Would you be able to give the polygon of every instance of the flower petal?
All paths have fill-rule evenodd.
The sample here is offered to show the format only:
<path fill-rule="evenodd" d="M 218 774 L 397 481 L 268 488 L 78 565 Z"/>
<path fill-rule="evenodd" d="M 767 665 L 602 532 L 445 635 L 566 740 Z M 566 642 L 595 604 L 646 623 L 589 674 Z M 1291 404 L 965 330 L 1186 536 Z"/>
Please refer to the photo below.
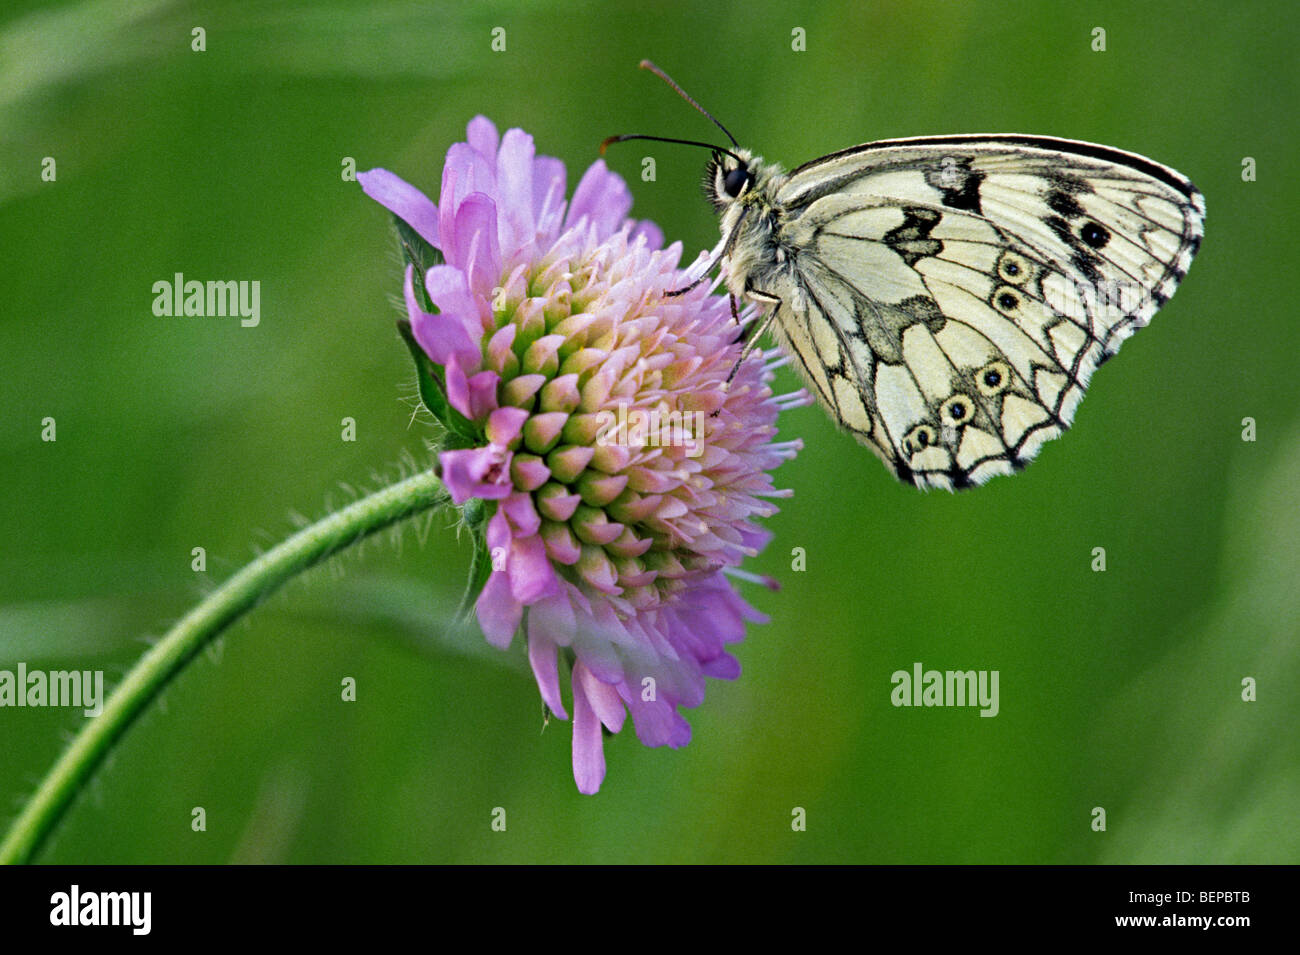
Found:
<path fill-rule="evenodd" d="M 618 733 L 624 724 L 626 710 L 622 701 L 614 687 L 597 679 L 585 665 L 580 663 L 574 667 L 573 680 L 581 682 L 588 701 L 601 721 L 611 733 Z"/>
<path fill-rule="evenodd" d="M 632 692 L 630 696 L 624 698 L 632 715 L 637 738 L 645 745 L 652 747 L 667 745 L 672 748 L 679 748 L 689 742 L 691 734 L 690 726 L 661 692 L 655 701 L 643 701 L 640 692 Z M 633 685 L 633 691 L 639 689 L 639 683 Z"/>
<path fill-rule="evenodd" d="M 643 238 L 646 248 L 653 250 L 662 249 L 664 241 L 664 235 L 661 229 L 653 222 L 649 220 L 639 220 L 632 229 L 628 240 L 633 243 Z"/>
<path fill-rule="evenodd" d="M 489 196 L 495 194 L 495 157 L 485 157 L 467 143 L 456 143 L 448 151 L 443 171 L 438 207 L 440 246 L 448 263 L 459 265 L 463 263 L 453 250 L 459 246 L 456 228 L 457 214 L 462 203 L 471 195 L 477 193 Z"/>
<path fill-rule="evenodd" d="M 482 420 L 497 408 L 497 389 L 500 379 L 496 373 L 491 371 L 483 371 L 468 378 L 469 397 L 471 412 L 471 419 L 477 421 Z"/>
<path fill-rule="evenodd" d="M 513 378 L 518 369 L 518 362 L 512 351 L 511 347 L 518 332 L 518 326 L 514 324 L 506 324 L 493 333 L 486 348 L 486 355 L 489 366 L 505 376 Z"/>
<path fill-rule="evenodd" d="M 467 124 L 467 143 L 488 162 L 494 162 L 499 144 L 499 136 L 495 126 L 486 116 L 478 115 Z"/>
<path fill-rule="evenodd" d="M 366 194 L 403 220 L 431 245 L 439 248 L 439 212 L 433 202 L 421 191 L 387 170 L 378 168 L 357 174 L 357 179 Z"/>
<path fill-rule="evenodd" d="M 603 781 L 606 771 L 600 722 L 585 692 L 579 671 L 586 671 L 579 662 L 574 668 L 574 676 L 572 681 L 574 712 L 572 752 L 573 771 L 578 790 L 584 794 L 594 794 L 598 791 Z"/>
<path fill-rule="evenodd" d="M 528 638 L 528 657 L 542 698 L 548 709 L 562 719 L 567 719 L 568 715 L 563 705 L 558 678 L 557 646 L 541 630 L 534 622 L 538 609 L 534 607 L 529 609 Z"/>
<path fill-rule="evenodd" d="M 508 446 L 521 436 L 523 424 L 528 418 L 528 413 L 522 409 L 512 407 L 496 408 L 489 414 L 486 429 L 486 436 L 491 443 L 504 447 Z"/>
<path fill-rule="evenodd" d="M 499 507 L 487 523 L 486 540 L 490 553 L 498 551 L 505 554 L 509 550 L 512 534 L 506 515 Z M 496 559 L 494 555 L 494 567 Z"/>
<path fill-rule="evenodd" d="M 522 538 L 516 537 L 512 542 L 507 564 L 512 593 L 522 604 L 530 604 L 541 598 L 558 592 L 559 582 L 551 565 L 547 558 L 543 541 L 537 534 Z"/>
<path fill-rule="evenodd" d="M 460 362 L 471 366 L 478 356 L 478 349 L 471 339 L 458 315 L 445 309 L 436 314 L 423 311 L 416 299 L 413 284 L 414 267 L 408 264 L 404 284 L 404 297 L 414 337 L 425 352 L 436 363 L 445 366 L 454 354 Z M 459 276 L 459 270 L 449 269 Z M 464 286 L 463 275 L 459 284 Z"/>
<path fill-rule="evenodd" d="M 425 287 L 430 299 L 444 316 L 460 325 L 471 344 L 468 353 L 461 349 L 456 350 L 461 356 L 462 367 L 472 371 L 481 365 L 480 343 L 483 333 L 486 307 L 471 294 L 466 274 L 457 267 L 446 265 L 438 265 L 429 269 L 425 276 Z"/>
<path fill-rule="evenodd" d="M 530 607 L 530 629 L 535 626 L 544 637 L 559 646 L 567 646 L 571 644 L 576 626 L 576 617 L 574 608 L 570 598 L 575 592 L 569 587 L 554 595 L 546 597 Z"/>
<path fill-rule="evenodd" d="M 541 520 L 533 503 L 531 495 L 523 492 L 515 492 L 504 499 L 501 505 L 501 510 L 506 516 L 517 536 L 522 537 L 531 537 L 537 534 L 540 528 Z"/>
<path fill-rule="evenodd" d="M 619 229 L 632 205 L 632 196 L 622 178 L 608 170 L 603 160 L 597 160 L 587 170 L 576 189 L 566 219 L 566 224 L 571 227 L 584 217 L 595 226 L 598 239 L 602 239 Z"/>
<path fill-rule="evenodd" d="M 535 251 L 534 244 L 536 229 L 533 212 L 533 186 L 532 181 L 535 150 L 532 137 L 520 129 L 515 128 L 507 131 L 502 140 L 497 159 L 497 195 L 501 211 L 498 223 L 498 232 L 502 259 L 507 262 L 513 262 L 517 256 Z"/>
<path fill-rule="evenodd" d="M 448 262 L 459 266 L 466 272 L 471 290 L 483 299 L 490 300 L 501 275 L 503 268 L 497 231 L 497 205 L 489 195 L 474 193 L 461 203 L 456 213 L 455 228 L 455 248 L 447 250 Z"/>
<path fill-rule="evenodd" d="M 439 454 L 442 471 L 442 479 L 455 504 L 462 504 L 471 497 L 491 500 L 505 499 L 513 490 L 509 476 L 510 451 L 491 445 L 486 447 L 446 451 Z"/>
<path fill-rule="evenodd" d="M 703 673 L 708 676 L 717 679 L 734 680 L 738 678 L 741 672 L 741 667 L 739 661 L 728 653 L 723 653 L 713 659 L 702 662 L 701 667 Z"/>
<path fill-rule="evenodd" d="M 522 605 L 512 596 L 505 572 L 495 571 L 490 575 L 475 605 L 477 618 L 488 642 L 501 649 L 508 649 L 522 618 Z"/>
<path fill-rule="evenodd" d="M 451 405 L 472 421 L 481 422 L 497 407 L 496 395 L 500 378 L 494 371 L 483 371 L 467 378 L 456 355 L 454 353 L 443 368 L 448 400 Z"/>
<path fill-rule="evenodd" d="M 565 202 L 566 172 L 563 162 L 553 157 L 543 156 L 535 159 L 533 165 L 533 208 L 538 240 L 543 247 L 551 245 L 560 232 L 564 222 Z"/>
<path fill-rule="evenodd" d="M 453 354 L 449 358 L 444 367 L 444 377 L 449 404 L 467 418 L 471 418 L 468 379 L 457 356 Z"/>

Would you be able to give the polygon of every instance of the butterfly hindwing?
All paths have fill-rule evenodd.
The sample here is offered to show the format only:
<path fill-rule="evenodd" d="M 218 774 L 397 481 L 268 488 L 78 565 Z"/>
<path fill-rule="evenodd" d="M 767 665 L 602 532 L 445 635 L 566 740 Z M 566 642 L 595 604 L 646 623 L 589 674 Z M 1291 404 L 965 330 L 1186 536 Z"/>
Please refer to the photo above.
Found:
<path fill-rule="evenodd" d="M 781 224 L 773 237 L 780 246 L 797 250 L 787 266 L 756 275 L 754 285 L 782 300 L 774 319 L 783 342 L 826 409 L 904 478 L 920 486 L 966 487 L 1024 466 L 1045 441 L 1067 429 L 1093 370 L 1166 301 L 1185 273 L 1203 232 L 1204 202 L 1199 192 L 1178 173 L 1134 155 L 1084 143 L 1028 137 L 936 137 L 871 144 L 801 166 L 775 186 L 772 205 Z"/>

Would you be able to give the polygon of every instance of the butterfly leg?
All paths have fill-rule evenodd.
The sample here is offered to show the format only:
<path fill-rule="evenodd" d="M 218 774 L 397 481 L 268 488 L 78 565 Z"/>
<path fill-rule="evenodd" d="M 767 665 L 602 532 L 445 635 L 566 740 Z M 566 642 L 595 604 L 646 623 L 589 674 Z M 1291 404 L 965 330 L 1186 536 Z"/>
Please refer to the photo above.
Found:
<path fill-rule="evenodd" d="M 707 273 L 693 282 L 682 288 L 668 291 L 664 293 L 666 297 L 677 297 L 683 295 L 697 287 L 711 277 Z M 734 313 L 734 301 L 733 303 L 733 315 Z"/>
<path fill-rule="evenodd" d="M 762 336 L 773 322 L 781 303 L 781 299 L 760 293 L 755 293 L 751 291 L 750 296 L 753 300 L 773 305 L 761 319 L 753 323 L 745 331 L 743 336 L 744 346 L 741 353 L 727 378 L 728 383 L 733 379 L 741 364 L 758 344 Z"/>
<path fill-rule="evenodd" d="M 669 297 L 675 297 L 685 294 L 698 286 L 710 278 L 710 274 L 715 266 L 729 255 L 731 250 L 740 231 L 739 225 L 745 220 L 746 209 L 731 232 L 720 244 L 720 249 L 715 249 L 712 257 L 702 276 L 685 287 L 664 293 Z M 737 304 L 733 295 L 731 301 L 732 316 L 739 322 Z"/>
<path fill-rule="evenodd" d="M 762 318 L 743 330 L 741 339 L 744 343 L 741 354 L 731 368 L 723 387 L 728 387 L 744 361 L 760 341 L 762 336 L 773 321 L 782 303 L 782 299 L 746 286 L 746 297 L 753 301 L 772 306 Z M 731 299 L 733 315 L 738 323 L 739 321 L 735 298 L 732 294 Z M 711 416 L 717 417 L 718 411 L 714 411 Z"/>

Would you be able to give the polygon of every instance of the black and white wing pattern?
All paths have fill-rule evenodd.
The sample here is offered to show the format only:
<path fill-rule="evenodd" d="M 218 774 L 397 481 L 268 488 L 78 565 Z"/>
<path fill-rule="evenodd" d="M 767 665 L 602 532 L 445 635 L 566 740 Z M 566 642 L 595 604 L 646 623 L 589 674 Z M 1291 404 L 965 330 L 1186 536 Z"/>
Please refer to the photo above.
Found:
<path fill-rule="evenodd" d="M 1203 237 L 1203 195 L 1180 173 L 1134 154 L 1087 143 L 1036 137 L 985 134 L 876 142 L 825 157 L 792 171 L 773 191 L 774 235 L 784 263 L 755 277 L 754 287 L 781 300 L 773 325 L 822 404 L 846 428 L 878 453 L 900 478 L 923 487 L 965 488 L 1018 469 L 1069 426 L 1092 373 L 1174 293 Z"/>

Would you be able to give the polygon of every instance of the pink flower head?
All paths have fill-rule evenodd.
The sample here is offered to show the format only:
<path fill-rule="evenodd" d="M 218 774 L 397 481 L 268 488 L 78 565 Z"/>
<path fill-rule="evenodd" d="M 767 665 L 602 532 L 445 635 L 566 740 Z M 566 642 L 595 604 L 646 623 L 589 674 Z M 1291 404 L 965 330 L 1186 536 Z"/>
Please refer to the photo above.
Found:
<path fill-rule="evenodd" d="M 500 136 L 487 118 L 476 117 L 446 156 L 439 204 L 382 168 L 358 176 L 365 191 L 441 252 L 445 261 L 428 269 L 421 281 L 435 312 L 422 309 L 414 266 L 406 271 L 406 302 L 414 338 L 442 373 L 447 404 L 468 421 L 474 440 L 439 455 L 442 477 L 455 504 L 474 498 L 487 502 L 484 539 L 493 568 L 475 606 L 486 639 L 503 650 L 523 628 L 530 662 L 546 707 L 567 720 L 560 679 L 560 655 L 568 662 L 574 725 L 573 768 L 579 791 L 594 794 L 605 776 L 601 726 L 616 734 L 630 711 L 637 735 L 645 745 L 681 747 L 690 739 L 690 727 L 677 709 L 702 702 L 707 677 L 734 679 L 740 666 L 725 648 L 743 639 L 745 622 L 763 619 L 738 595 L 728 577 L 770 537 L 753 520 L 776 513 L 771 470 L 796 452 L 798 442 L 775 443 L 777 412 L 807 399 L 802 393 L 778 398 L 768 388 L 772 364 L 755 351 L 726 382 L 742 351 L 727 300 L 702 285 L 678 297 L 666 294 L 691 283 L 679 266 L 681 244 L 664 249 L 662 233 L 651 223 L 628 220 L 632 197 L 625 183 L 599 160 L 589 168 L 566 204 L 566 170 L 560 160 L 535 155 L 532 137 L 515 128 Z"/>

